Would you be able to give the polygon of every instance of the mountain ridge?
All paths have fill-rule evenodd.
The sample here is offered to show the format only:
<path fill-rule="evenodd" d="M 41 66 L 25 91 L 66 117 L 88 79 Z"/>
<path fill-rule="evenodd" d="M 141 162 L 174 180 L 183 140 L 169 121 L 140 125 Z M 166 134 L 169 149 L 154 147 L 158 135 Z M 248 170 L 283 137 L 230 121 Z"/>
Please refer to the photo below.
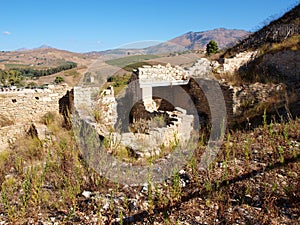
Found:
<path fill-rule="evenodd" d="M 191 50 L 200 50 L 198 49 L 204 50 L 207 44 L 211 40 L 215 40 L 218 44 L 220 49 L 226 48 L 232 46 L 237 42 L 251 34 L 250 32 L 244 30 L 238 29 L 217 28 L 212 30 L 202 31 L 197 32 L 191 31 L 188 32 L 171 39 L 169 41 L 163 42 L 159 44 L 145 48 L 137 49 L 121 49 L 123 48 L 115 49 L 111 49 L 98 52 L 105 54 L 136 54 L 134 53 L 143 54 L 157 54 L 164 53 L 179 52 Z M 94 55 L 97 52 L 93 51 Z"/>
<path fill-rule="evenodd" d="M 204 49 L 209 41 L 211 40 L 215 40 L 218 44 L 219 48 L 222 49 L 231 46 L 236 42 L 242 39 L 251 34 L 250 32 L 244 30 L 238 29 L 237 29 L 216 28 L 216 29 L 205 31 L 196 32 L 192 31 L 186 33 L 170 40 L 170 42 L 175 43 L 179 45 L 184 45 L 189 50 L 191 50 Z"/>
<path fill-rule="evenodd" d="M 226 48 L 234 45 L 238 41 L 239 41 L 252 33 L 244 30 L 238 29 L 216 28 L 215 29 L 203 31 L 190 31 L 188 32 L 173 38 L 165 42 L 155 45 L 144 48 L 120 48 L 110 49 L 99 51 L 92 51 L 80 53 L 67 50 L 63 49 L 58 49 L 49 45 L 45 44 L 35 48 L 28 48 L 24 47 L 16 50 L 4 52 L 18 52 L 40 50 L 59 50 L 73 53 L 78 54 L 98 56 L 103 55 L 109 55 L 113 54 L 117 55 L 140 54 L 155 54 L 176 52 L 180 52 L 190 50 L 194 50 L 205 49 L 206 45 L 210 40 L 214 40 L 217 42 L 220 49 Z"/>

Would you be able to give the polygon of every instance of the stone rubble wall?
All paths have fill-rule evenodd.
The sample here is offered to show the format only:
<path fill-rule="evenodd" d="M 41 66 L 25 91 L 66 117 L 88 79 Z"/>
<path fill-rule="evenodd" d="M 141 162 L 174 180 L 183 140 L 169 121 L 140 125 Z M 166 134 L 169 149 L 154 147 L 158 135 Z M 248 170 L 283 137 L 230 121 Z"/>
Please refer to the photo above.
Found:
<path fill-rule="evenodd" d="M 226 58 L 224 59 L 223 68 L 223 72 L 226 73 L 233 73 L 237 71 L 240 67 L 250 62 L 255 59 L 258 54 L 258 51 L 251 51 L 249 52 L 244 52 L 238 53 L 235 57 L 231 58 Z"/>
<path fill-rule="evenodd" d="M 98 91 L 99 91 L 99 87 L 85 87 L 78 86 L 74 87 L 74 109 L 81 115 L 79 116 L 90 117 L 92 113 L 93 114 L 94 113 L 90 111 L 94 108 L 94 104 Z"/>
<path fill-rule="evenodd" d="M 217 62 L 213 62 L 213 63 L 209 60 L 205 58 L 200 58 L 192 67 L 188 68 L 188 72 L 191 77 L 211 78 L 212 78 L 212 72 L 213 68 L 217 67 L 219 66 Z"/>
<path fill-rule="evenodd" d="M 169 63 L 165 66 L 163 66 L 159 64 L 157 65 L 152 66 L 144 65 L 145 66 L 139 68 L 138 71 L 140 81 L 143 82 L 159 81 L 161 80 L 168 81 L 185 80 L 187 79 L 187 75 L 185 70 L 181 67 L 177 65 L 173 68 Z"/>
<path fill-rule="evenodd" d="M 97 87 L 83 87 L 78 86 L 74 87 L 74 105 L 77 109 L 81 107 L 91 107 L 93 104 L 92 95 L 98 91 L 100 89 Z"/>
<path fill-rule="evenodd" d="M 17 137 L 22 137 L 27 129 L 29 129 L 29 125 L 19 124 L 15 124 L 13 125 L 0 128 L 0 152 L 9 148 L 11 144 L 12 144 L 16 141 Z"/>
<path fill-rule="evenodd" d="M 187 144 L 190 138 L 191 133 L 193 129 L 193 125 L 194 117 L 191 115 L 187 115 L 185 110 L 176 107 L 176 110 L 172 112 L 167 112 L 170 114 L 170 118 L 174 118 L 173 124 L 168 125 L 167 127 L 158 128 L 150 129 L 149 134 L 139 133 L 124 133 L 116 138 L 121 141 L 122 145 L 126 146 L 132 150 L 138 157 L 145 157 L 156 156 L 160 155 L 162 150 L 161 148 L 162 144 L 167 148 L 170 147 L 175 146 L 178 144 L 183 147 Z"/>

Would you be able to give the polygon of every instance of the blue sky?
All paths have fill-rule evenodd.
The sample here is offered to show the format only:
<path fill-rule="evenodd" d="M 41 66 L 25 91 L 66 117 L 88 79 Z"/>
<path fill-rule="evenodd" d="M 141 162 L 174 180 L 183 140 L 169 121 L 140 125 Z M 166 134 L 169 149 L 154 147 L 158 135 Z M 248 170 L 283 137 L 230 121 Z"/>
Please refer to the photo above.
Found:
<path fill-rule="evenodd" d="M 2 0 L 1 4 L 0 23 L 0 50 L 13 50 L 21 48 L 34 48 L 46 44 L 56 48 L 77 52 L 84 52 L 111 49 L 124 44 L 138 41 L 151 40 L 165 41 L 190 31 L 203 31 L 218 28 L 242 29 L 252 31 L 263 25 L 261 23 L 271 16 L 278 16 L 294 5 L 299 4 L 299 0 L 216 0 L 212 1 L 192 0 L 173 1 L 161 0 L 103 0 L 46 0 L 42 1 L 24 0 Z"/>

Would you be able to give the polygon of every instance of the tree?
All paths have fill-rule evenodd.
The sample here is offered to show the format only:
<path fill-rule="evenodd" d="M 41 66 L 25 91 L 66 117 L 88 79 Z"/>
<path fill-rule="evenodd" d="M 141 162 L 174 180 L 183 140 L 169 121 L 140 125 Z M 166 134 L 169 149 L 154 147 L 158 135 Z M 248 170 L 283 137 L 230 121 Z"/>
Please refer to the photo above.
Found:
<path fill-rule="evenodd" d="M 218 52 L 218 45 L 216 41 L 212 40 L 206 45 L 206 51 L 208 55 L 214 54 Z"/>
<path fill-rule="evenodd" d="M 58 84 L 64 82 L 64 79 L 61 77 L 59 76 L 55 78 L 54 83 Z"/>

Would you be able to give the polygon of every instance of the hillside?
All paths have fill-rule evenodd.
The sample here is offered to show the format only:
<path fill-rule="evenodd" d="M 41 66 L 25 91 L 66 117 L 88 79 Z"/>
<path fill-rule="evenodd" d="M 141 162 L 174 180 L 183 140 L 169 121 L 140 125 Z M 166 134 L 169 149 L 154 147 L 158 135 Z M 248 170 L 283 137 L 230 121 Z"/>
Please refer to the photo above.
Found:
<path fill-rule="evenodd" d="M 52 48 L 48 46 L 42 46 L 35 49 L 24 50 L 10 51 L 4 51 L 0 52 L 0 69 L 7 69 L 12 67 L 15 65 L 31 66 L 43 68 L 44 67 L 53 67 L 58 65 L 62 61 L 71 61 L 76 63 L 80 66 L 81 65 L 88 65 L 91 63 L 92 57 L 87 57 L 83 54 L 70 52 L 68 51 Z"/>
<path fill-rule="evenodd" d="M 250 50 L 258 49 L 264 45 L 269 44 L 281 42 L 291 36 L 298 35 L 300 34 L 300 4 L 294 7 L 294 8 L 287 12 L 281 17 L 271 22 L 267 25 L 255 32 L 245 39 L 241 41 L 236 45 L 231 48 L 227 49 L 223 56 L 227 58 L 231 57 L 239 52 Z"/>
<path fill-rule="evenodd" d="M 237 74 L 244 82 L 281 83 L 287 84 L 288 90 L 297 89 L 299 88 L 300 76 L 300 3 L 281 17 L 271 22 L 233 47 L 228 49 L 221 57 L 223 60 L 227 58 L 232 58 L 241 52 L 248 51 L 248 52 L 255 51 L 256 57 L 241 67 L 239 69 Z"/>
<path fill-rule="evenodd" d="M 242 107 L 241 116 L 252 122 L 256 118 L 260 118 L 265 109 L 274 117 L 284 117 L 288 118 L 300 116 L 300 34 L 300 5 L 297 5 L 281 17 L 271 22 L 236 45 L 226 50 L 224 54 L 220 56 L 218 60 L 221 64 L 217 67 L 222 68 L 217 75 L 226 82 L 229 82 L 236 89 L 235 94 L 235 98 L 239 100 Z M 285 92 L 272 95 L 259 100 L 257 96 L 271 89 L 273 85 L 280 85 Z M 267 103 L 262 107 L 260 107 L 263 102 Z"/>
<path fill-rule="evenodd" d="M 56 49 L 49 46 L 44 45 L 40 47 L 32 49 L 22 49 L 15 51 L 4 51 L 0 52 L 0 70 L 4 70 L 8 71 L 13 69 L 26 70 L 30 71 L 29 73 L 43 71 L 45 72 L 57 68 L 71 64 L 76 64 L 76 68 L 73 68 L 66 71 L 66 69 L 60 69 L 53 73 L 47 73 L 52 74 L 45 76 L 40 76 L 34 77 L 34 80 L 31 80 L 24 77 L 20 77 L 23 87 L 27 83 L 34 84 L 40 86 L 44 84 L 48 84 L 54 81 L 57 75 L 58 76 L 62 77 L 69 86 L 73 86 L 78 83 L 81 77 L 85 72 L 88 67 L 94 60 L 99 58 L 99 55 L 89 55 L 78 53 L 71 52 L 63 50 Z M 27 77 L 33 78 L 32 75 Z M 39 72 L 41 74 L 44 72 Z"/>

